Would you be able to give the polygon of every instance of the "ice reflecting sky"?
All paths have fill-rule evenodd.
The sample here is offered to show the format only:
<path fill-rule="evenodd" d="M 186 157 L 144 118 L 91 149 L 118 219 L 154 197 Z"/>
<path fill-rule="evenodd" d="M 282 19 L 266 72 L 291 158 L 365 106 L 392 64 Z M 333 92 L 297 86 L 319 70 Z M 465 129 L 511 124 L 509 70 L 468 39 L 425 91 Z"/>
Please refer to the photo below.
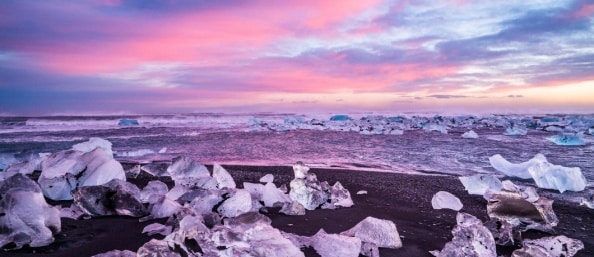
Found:
<path fill-rule="evenodd" d="M 32 114 L 116 112 L 241 111 L 339 111 L 354 110 L 443 111 L 514 111 L 529 112 L 537 110 L 594 112 L 594 2 L 585 0 L 472 1 L 468 0 L 421 1 L 320 1 L 298 0 L 276 1 L 241 0 L 237 1 L 32 1 L 0 1 L 0 113 Z"/>

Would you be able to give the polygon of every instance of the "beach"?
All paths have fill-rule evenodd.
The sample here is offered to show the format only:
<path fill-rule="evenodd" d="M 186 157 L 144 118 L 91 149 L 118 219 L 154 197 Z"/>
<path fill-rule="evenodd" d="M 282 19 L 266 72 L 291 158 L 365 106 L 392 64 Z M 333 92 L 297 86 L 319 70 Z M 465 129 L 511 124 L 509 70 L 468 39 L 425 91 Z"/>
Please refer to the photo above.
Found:
<path fill-rule="evenodd" d="M 308 211 L 305 216 L 289 216 L 279 213 L 277 209 L 271 208 L 264 214 L 271 218 L 273 227 L 285 232 L 308 236 L 312 235 L 322 228 L 329 233 L 337 233 L 347 230 L 368 216 L 390 220 L 395 223 L 402 240 L 403 247 L 399 249 L 380 249 L 380 256 L 432 256 L 429 251 L 442 249 L 446 242 L 452 239 L 451 229 L 456 225 L 456 211 L 444 209 L 434 210 L 431 206 L 431 198 L 437 191 L 447 191 L 457 196 L 464 205 L 461 211 L 475 216 L 483 221 L 487 221 L 486 202 L 481 196 L 469 195 L 456 177 L 441 175 L 418 175 L 354 170 L 313 168 L 309 171 L 315 173 L 320 181 L 327 181 L 331 184 L 339 180 L 350 192 L 355 206 L 345 208 Z M 88 256 L 116 249 L 136 251 L 139 247 L 153 238 L 164 238 L 160 236 L 149 237 L 141 233 L 144 226 L 157 222 L 165 223 L 166 219 L 139 222 L 137 218 L 121 217 L 94 217 L 80 220 L 62 219 L 62 231 L 56 236 L 56 241 L 48 246 L 35 249 L 27 247 L 19 250 L 0 253 L 3 256 Z M 553 234 L 534 231 L 529 231 L 522 234 L 523 238 L 537 238 L 554 235 L 563 235 L 583 241 L 585 248 L 575 256 L 593 256 L 594 250 L 594 210 L 573 203 L 557 201 L 552 205 L 560 221 Z M 239 187 L 245 182 L 255 182 L 266 174 L 272 174 L 276 185 L 288 184 L 293 177 L 292 166 L 251 166 L 223 165 L 233 177 Z M 128 180 L 141 188 L 155 178 L 143 171 L 137 178 Z M 517 247 L 498 247 L 498 254 L 508 256 Z M 313 249 L 307 247 L 304 251 L 306 256 L 319 256 Z M 171 179 L 162 179 L 171 186 Z M 368 194 L 356 194 L 363 189 Z"/>

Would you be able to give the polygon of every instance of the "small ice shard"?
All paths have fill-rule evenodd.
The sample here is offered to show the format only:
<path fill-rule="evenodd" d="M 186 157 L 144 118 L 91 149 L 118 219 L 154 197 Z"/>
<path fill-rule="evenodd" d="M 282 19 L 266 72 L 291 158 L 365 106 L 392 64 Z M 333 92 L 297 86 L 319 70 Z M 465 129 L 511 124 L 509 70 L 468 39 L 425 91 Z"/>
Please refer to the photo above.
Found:
<path fill-rule="evenodd" d="M 337 181 L 333 186 L 329 188 L 330 195 L 328 201 L 322 205 L 322 209 L 334 209 L 340 207 L 350 207 L 354 205 L 354 204 L 349 191 L 343 187 L 341 183 Z"/>
<path fill-rule="evenodd" d="M 188 180 L 193 180 L 197 178 L 210 177 L 210 173 L 206 167 L 187 156 L 174 158 L 172 163 L 167 169 L 167 171 L 176 183 L 188 184 Z"/>
<path fill-rule="evenodd" d="M 572 135 L 565 134 L 561 135 L 557 135 L 545 138 L 548 140 L 556 144 L 556 145 L 567 146 L 580 146 L 585 145 L 585 141 L 583 139 L 580 135 Z"/>
<path fill-rule="evenodd" d="M 118 123 L 119 126 L 138 126 L 139 124 L 138 120 L 134 119 L 130 119 L 124 118 L 125 119 L 120 119 Z"/>
<path fill-rule="evenodd" d="M 250 211 L 252 206 L 252 201 L 250 193 L 244 189 L 237 189 L 230 198 L 226 200 L 218 207 L 218 211 L 222 216 L 227 217 L 236 217 L 242 214 Z"/>
<path fill-rule="evenodd" d="M 364 195 L 369 193 L 365 190 L 361 190 L 355 193 L 358 195 Z"/>
<path fill-rule="evenodd" d="M 376 247 L 397 249 L 403 246 L 395 223 L 389 220 L 380 219 L 372 217 L 367 217 L 350 229 L 339 234 L 342 235 L 356 237 L 365 243 L 372 243 L 376 245 Z"/>
<path fill-rule="evenodd" d="M 454 195 L 448 192 L 444 191 L 440 191 L 435 194 L 434 195 L 431 202 L 433 209 L 449 209 L 457 211 L 459 211 L 463 206 L 459 199 Z"/>
<path fill-rule="evenodd" d="M 497 257 L 495 242 L 492 234 L 482 223 L 479 219 L 469 214 L 459 212 L 456 217 L 457 224 L 452 231 L 453 238 L 452 241 L 447 243 L 441 251 L 431 251 L 432 254 L 437 257 L 467 257 L 471 256 L 476 257 Z"/>
<path fill-rule="evenodd" d="M 477 133 L 472 130 L 469 131 L 462 134 L 462 137 L 468 139 L 477 139 L 479 137 Z"/>
<path fill-rule="evenodd" d="M 271 174 L 266 174 L 266 175 L 260 178 L 259 181 L 259 182 L 264 183 L 272 183 L 274 179 L 274 176 Z"/>
<path fill-rule="evenodd" d="M 60 211 L 60 216 L 61 218 L 65 218 L 74 219 L 74 220 L 78 219 L 85 214 L 79 207 L 72 203 L 70 207 L 61 208 Z"/>
<path fill-rule="evenodd" d="M 91 257 L 137 257 L 136 252 L 133 252 L 129 250 L 122 250 L 124 251 L 117 250 L 113 250 L 111 251 L 94 255 Z"/>
<path fill-rule="evenodd" d="M 291 202 L 291 200 L 288 195 L 282 192 L 272 183 L 268 183 L 263 187 L 262 191 L 262 195 L 261 200 L 264 204 L 264 206 L 269 207 L 273 207 L 275 203 L 280 203 L 282 204 L 287 202 Z"/>
<path fill-rule="evenodd" d="M 330 186 L 325 182 L 320 183 L 317 178 L 315 174 L 311 173 L 306 173 L 305 178 L 300 178 L 302 172 L 297 171 L 302 169 L 295 169 L 294 165 L 295 173 L 296 177 L 290 183 L 290 189 L 289 196 L 291 200 L 296 201 L 303 205 L 307 210 L 313 210 L 317 208 L 328 201 L 330 195 L 327 191 Z"/>
<path fill-rule="evenodd" d="M 148 183 L 145 187 L 144 187 L 140 193 L 140 200 L 144 203 L 151 203 L 151 198 L 159 197 L 167 194 L 169 190 L 167 185 L 163 182 L 158 180 L 154 180 L 149 182 Z"/>
<path fill-rule="evenodd" d="M 361 250 L 360 254 L 367 257 L 380 257 L 378 246 L 375 244 L 374 243 L 362 242 Z"/>
<path fill-rule="evenodd" d="M 89 186 L 79 187 L 73 192 L 74 204 L 88 215 L 95 216 L 124 215 L 134 217 L 140 217 L 147 214 L 145 207 L 139 199 L 140 194 L 138 188 L 133 184 L 119 180 L 114 180 L 104 185 Z"/>
<path fill-rule="evenodd" d="M 168 148 L 166 147 L 161 148 L 158 152 L 159 154 L 163 154 L 167 152 Z"/>
<path fill-rule="evenodd" d="M 70 192 L 77 187 L 77 176 L 86 168 L 86 164 L 80 159 L 83 153 L 79 151 L 71 150 L 67 150 L 54 153 L 47 157 L 41 164 L 42 171 L 38 180 L 38 182 L 45 196 L 50 199 L 55 200 L 71 200 L 72 196 Z"/>
<path fill-rule="evenodd" d="M 125 181 L 126 179 L 125 173 L 121 164 L 112 157 L 107 151 L 99 147 L 86 153 L 81 156 L 81 160 L 86 164 L 86 168 L 82 175 L 78 180 L 78 186 L 91 186 L 104 184 L 114 179 L 119 179 Z"/>
<path fill-rule="evenodd" d="M 305 215 L 306 213 L 306 211 L 304 207 L 299 203 L 295 201 L 290 201 L 292 202 L 285 202 L 279 212 L 284 214 L 292 216 L 299 215 Z"/>
<path fill-rule="evenodd" d="M 172 231 L 172 227 L 171 226 L 167 226 L 159 223 L 153 223 L 144 227 L 142 233 L 147 233 L 148 236 L 153 236 L 151 235 L 159 234 L 165 236 L 169 235 Z"/>
<path fill-rule="evenodd" d="M 302 162 L 298 161 L 294 166 L 293 164 L 294 176 L 297 179 L 304 179 L 308 173 L 309 169 L 309 167 L 305 166 Z"/>
<path fill-rule="evenodd" d="M 538 187 L 543 188 L 559 190 L 562 193 L 567 190 L 572 191 L 583 191 L 587 185 L 586 180 L 579 167 L 565 167 L 558 165 L 554 165 L 547 162 L 542 163 L 537 163 L 531 166 L 528 170 Z"/>
<path fill-rule="evenodd" d="M 488 228 L 491 233 L 493 234 L 495 241 L 497 245 L 513 245 L 517 241 L 521 241 L 521 233 L 517 230 L 514 229 L 514 226 L 505 220 L 501 220 L 496 218 L 492 218 L 485 222 L 484 226 Z"/>
<path fill-rule="evenodd" d="M 14 244 L 14 249 L 19 249 L 25 245 L 36 247 L 44 246 L 48 245 L 54 241 L 53 233 L 59 233 L 61 229 L 60 213 L 58 209 L 48 205 L 42 193 L 41 189 L 36 183 L 25 176 L 18 173 L 0 182 L 0 218 L 0 247 L 4 247 L 8 244 Z"/>
<path fill-rule="evenodd" d="M 502 187 L 501 181 L 494 175 L 476 174 L 477 175 L 459 177 L 459 179 L 469 194 L 479 195 L 483 195 L 489 190 L 496 192 L 500 191 Z"/>
<path fill-rule="evenodd" d="M 218 164 L 215 163 L 213 166 L 213 172 L 212 176 L 217 182 L 217 188 L 221 189 L 224 188 L 236 188 L 236 184 L 233 179 L 231 175 L 223 167 Z"/>
<path fill-rule="evenodd" d="M 149 208 L 150 212 L 152 218 L 160 218 L 169 217 L 178 212 L 182 207 L 178 202 L 166 196 L 160 196 L 156 201 L 155 199 L 155 203 L 150 204 Z"/>
<path fill-rule="evenodd" d="M 489 161 L 492 167 L 508 176 L 517 177 L 524 179 L 529 179 L 533 176 L 527 171 L 530 167 L 537 163 L 548 162 L 545 156 L 541 154 L 538 154 L 528 161 L 517 164 L 511 163 L 498 154 L 497 154 L 489 158 Z"/>
<path fill-rule="evenodd" d="M 488 200 L 487 211 L 490 218 L 495 218 L 509 222 L 513 227 L 523 231 L 534 229 L 544 231 L 551 231 L 553 227 L 558 224 L 558 219 L 552 208 L 553 201 L 540 196 L 535 202 L 534 200 L 535 196 L 531 190 L 519 191 L 509 191 L 504 189 L 498 193 L 491 195 Z"/>
<path fill-rule="evenodd" d="M 361 247 L 362 243 L 360 239 L 355 237 L 346 236 L 337 234 L 328 234 L 321 228 L 316 234 L 312 236 L 312 246 L 321 257 L 358 257 L 361 251 Z"/>
<path fill-rule="evenodd" d="M 523 136 L 527 134 L 527 128 L 523 127 L 524 126 L 513 125 L 511 126 L 506 128 L 505 132 L 504 130 L 504 135 L 509 136 Z"/>
<path fill-rule="evenodd" d="M 75 150 L 85 153 L 92 151 L 99 147 L 103 149 L 109 155 L 113 157 L 112 144 L 112 143 L 104 139 L 96 137 L 91 137 L 88 141 L 79 143 L 72 146 L 72 149 Z"/>
<path fill-rule="evenodd" d="M 512 253 L 512 257 L 527 257 L 531 256 L 548 257 L 560 257 L 558 256 L 570 257 L 574 256 L 576 253 L 584 248 L 584 245 L 582 241 L 574 239 L 562 235 L 560 236 L 550 237 L 546 237 L 538 239 L 527 239 L 522 242 L 523 248 L 516 250 Z"/>
<path fill-rule="evenodd" d="M 138 249 L 136 257 L 153 257 L 157 256 L 162 257 L 181 257 L 182 255 L 176 252 L 171 248 L 167 242 L 163 240 L 152 239 L 146 243 Z"/>

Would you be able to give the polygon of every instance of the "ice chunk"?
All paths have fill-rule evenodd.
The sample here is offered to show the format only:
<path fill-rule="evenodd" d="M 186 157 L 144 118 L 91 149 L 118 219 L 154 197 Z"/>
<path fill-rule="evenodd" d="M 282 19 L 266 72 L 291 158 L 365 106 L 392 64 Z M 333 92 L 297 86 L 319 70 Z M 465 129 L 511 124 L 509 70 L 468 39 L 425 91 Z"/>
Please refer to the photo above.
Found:
<path fill-rule="evenodd" d="M 537 154 L 531 159 L 527 161 L 522 163 L 516 164 L 511 163 L 498 154 L 497 154 L 489 158 L 491 166 L 497 170 L 503 173 L 508 176 L 517 177 L 524 179 L 532 178 L 532 175 L 527 171 L 530 167 L 537 163 L 548 162 L 545 156 L 541 154 Z"/>
<path fill-rule="evenodd" d="M 317 178 L 315 174 L 311 173 L 307 174 L 305 178 L 298 178 L 297 175 L 298 173 L 296 169 L 296 178 L 290 182 L 290 190 L 289 195 L 292 201 L 296 201 L 303 205 L 307 210 L 313 210 L 317 208 L 328 200 L 330 195 L 327 191 L 328 191 L 329 186 L 326 182 L 320 183 Z"/>
<path fill-rule="evenodd" d="M 222 196 L 223 192 L 220 191 L 199 189 L 195 190 L 196 196 L 187 206 L 191 208 L 197 214 L 203 214 L 212 212 L 214 207 L 220 203 L 224 200 Z"/>
<path fill-rule="evenodd" d="M 37 156 L 33 155 L 31 159 L 30 157 L 29 159 L 19 163 L 15 163 L 6 168 L 5 172 L 11 172 L 25 174 L 31 174 L 35 171 L 37 170 L 41 170 L 41 162 L 50 154 L 38 154 Z"/>
<path fill-rule="evenodd" d="M 166 176 L 171 176 L 168 172 L 169 164 L 161 162 L 154 162 L 142 166 L 140 169 L 145 172 L 153 176 L 161 177 Z"/>
<path fill-rule="evenodd" d="M 252 206 L 252 201 L 250 193 L 244 189 L 237 189 L 230 198 L 226 200 L 219 206 L 218 211 L 222 216 L 227 217 L 236 217 L 242 214 L 250 211 Z"/>
<path fill-rule="evenodd" d="M 83 216 L 85 214 L 79 207 L 74 204 L 72 204 L 68 207 L 62 208 L 60 210 L 60 217 L 63 218 L 67 218 L 76 220 Z"/>
<path fill-rule="evenodd" d="M 347 115 L 334 115 L 330 117 L 330 121 L 347 121 L 352 119 Z"/>
<path fill-rule="evenodd" d="M 482 223 L 479 219 L 469 214 L 459 212 L 456 217 L 457 224 L 452 231 L 453 238 L 452 241 L 447 243 L 441 251 L 431 251 L 437 257 L 466 257 L 470 256 L 479 257 L 497 257 L 495 242 L 492 234 Z"/>
<path fill-rule="evenodd" d="M 144 203 L 151 203 L 151 198 L 154 199 L 167 194 L 169 190 L 167 185 L 163 182 L 158 180 L 155 180 L 151 181 L 144 187 L 140 193 L 140 200 Z"/>
<path fill-rule="evenodd" d="M 463 133 L 462 136 L 464 138 L 471 139 L 475 139 L 479 137 L 477 133 L 475 131 L 471 130 L 470 131 Z"/>
<path fill-rule="evenodd" d="M 358 195 L 364 195 L 369 193 L 365 190 L 361 190 L 355 193 Z"/>
<path fill-rule="evenodd" d="M 436 209 L 449 209 L 457 211 L 459 211 L 463 206 L 459 199 L 454 195 L 448 192 L 444 191 L 440 191 L 435 194 L 434 195 L 431 202 L 433 208 Z"/>
<path fill-rule="evenodd" d="M 122 250 L 124 251 L 117 250 L 113 250 L 111 251 L 99 254 L 94 255 L 91 257 L 137 257 L 136 252 L 133 252 L 129 250 Z"/>
<path fill-rule="evenodd" d="M 587 185 L 586 180 L 579 167 L 565 167 L 558 165 L 554 165 L 547 162 L 543 162 L 541 163 L 536 163 L 529 168 L 528 170 L 538 187 L 543 188 L 559 190 L 562 193 L 567 190 L 572 191 L 583 191 Z"/>
<path fill-rule="evenodd" d="M 294 176 L 297 179 L 304 179 L 308 173 L 309 169 L 309 167 L 305 166 L 302 162 L 298 161 L 294 166 L 293 164 Z"/>
<path fill-rule="evenodd" d="M 592 127 L 588 129 L 588 133 L 591 135 L 594 135 L 594 127 Z"/>
<path fill-rule="evenodd" d="M 279 212 L 284 214 L 293 216 L 296 215 L 305 215 L 306 213 L 306 211 L 304 207 L 299 203 L 295 201 L 290 201 L 292 202 L 285 202 Z"/>
<path fill-rule="evenodd" d="M 231 175 L 221 166 L 220 165 L 215 163 L 213 166 L 213 173 L 212 177 L 217 181 L 217 188 L 221 189 L 224 188 L 235 188 L 236 184 L 233 179 Z"/>
<path fill-rule="evenodd" d="M 480 195 L 484 195 L 487 190 L 490 190 L 494 192 L 499 192 L 502 187 L 501 181 L 494 175 L 477 174 L 470 176 L 459 177 L 459 179 L 469 194 Z"/>
<path fill-rule="evenodd" d="M 514 229 L 514 226 L 505 220 L 501 220 L 496 218 L 492 218 L 485 222 L 484 226 L 488 228 L 491 233 L 493 234 L 495 241 L 497 245 L 513 245 L 517 241 L 521 241 L 521 234 L 518 230 Z"/>
<path fill-rule="evenodd" d="M 362 242 L 359 238 L 335 234 L 328 234 L 321 228 L 312 238 L 312 246 L 321 257 L 346 257 L 350 256 L 355 257 L 359 256 L 361 249 Z"/>
<path fill-rule="evenodd" d="M 147 149 L 140 149 L 138 150 L 122 152 L 117 152 L 116 154 L 117 156 L 126 157 L 140 157 L 152 154 L 156 154 L 155 153 L 153 150 Z"/>
<path fill-rule="evenodd" d="M 243 184 L 244 189 L 248 191 L 254 200 L 255 199 L 261 200 L 263 191 L 264 189 L 264 185 L 260 184 L 245 182 Z"/>
<path fill-rule="evenodd" d="M 504 130 L 504 135 L 509 136 L 523 136 L 527 134 L 527 128 L 526 128 L 522 126 L 515 125 L 514 127 L 513 125 L 511 126 L 506 128 L 505 132 Z"/>
<path fill-rule="evenodd" d="M 334 209 L 340 207 L 350 207 L 354 205 L 354 204 L 349 191 L 343 187 L 341 183 L 337 181 L 333 186 L 329 188 L 330 195 L 328 201 L 322 205 L 322 209 Z"/>
<path fill-rule="evenodd" d="M 166 147 L 161 148 L 158 152 L 159 154 L 163 154 L 167 152 L 168 148 Z"/>
<path fill-rule="evenodd" d="M 186 156 L 174 158 L 173 163 L 168 167 L 167 171 L 175 182 L 185 184 L 189 183 L 189 181 L 199 178 L 210 177 L 210 173 L 207 168 L 203 165 Z"/>
<path fill-rule="evenodd" d="M 118 123 L 119 126 L 138 126 L 139 124 L 139 122 L 135 119 L 120 119 Z"/>
<path fill-rule="evenodd" d="M 264 206 L 269 207 L 273 207 L 275 203 L 283 203 L 290 202 L 291 200 L 288 195 L 282 192 L 272 183 L 268 183 L 263 187 L 261 200 L 264 202 Z"/>
<path fill-rule="evenodd" d="M 359 238 L 362 242 L 375 244 L 377 247 L 388 248 L 392 248 L 396 249 L 402 247 L 402 243 L 395 223 L 389 220 L 380 219 L 372 217 L 367 217 L 352 228 L 339 234 L 354 237 Z"/>
<path fill-rule="evenodd" d="M 447 126 L 438 124 L 428 124 L 423 127 L 423 130 L 428 131 L 435 131 L 439 132 L 443 134 L 447 134 L 448 133 L 447 128 Z"/>
<path fill-rule="evenodd" d="M 163 240 L 152 239 L 146 243 L 138 249 L 136 257 L 153 257 L 157 256 L 162 257 L 181 257 L 182 255 L 172 250 L 167 242 Z"/>
<path fill-rule="evenodd" d="M 21 174 L 16 174 L 1 182 L 0 191 L 1 195 L 0 204 L 0 228 L 0 247 L 5 247 L 7 244 L 14 243 L 14 248 L 18 249 L 27 244 L 32 247 L 38 247 L 48 245 L 54 241 L 53 234 L 60 232 L 61 228 L 60 212 L 57 208 L 49 206 L 45 200 L 40 188 L 31 180 Z"/>
<path fill-rule="evenodd" d="M 152 204 L 150 204 L 149 208 L 152 218 L 160 218 L 169 217 L 178 212 L 182 207 L 178 202 L 166 196 L 161 196 Z"/>
<path fill-rule="evenodd" d="M 172 228 L 171 226 L 167 226 L 159 223 L 153 223 L 144 227 L 142 233 L 147 233 L 148 236 L 152 236 L 153 235 L 158 234 L 166 236 L 172 233 Z"/>
<path fill-rule="evenodd" d="M 580 135 L 569 135 L 566 134 L 562 135 L 557 135 L 545 138 L 548 140 L 556 144 L 556 145 L 569 146 L 580 146 L 585 145 L 585 141 L 583 139 Z"/>
<path fill-rule="evenodd" d="M 360 254 L 367 257 L 380 257 L 378 246 L 375 244 L 374 243 L 362 242 L 361 250 Z"/>
<path fill-rule="evenodd" d="M 264 183 L 272 183 L 274 179 L 274 176 L 271 174 L 266 174 L 266 175 L 260 178 L 259 181 L 259 182 Z"/>
<path fill-rule="evenodd" d="M 18 161 L 13 154 L 7 153 L 0 153 L 0 170 L 5 170 L 10 166 L 13 164 L 18 163 Z"/>
<path fill-rule="evenodd" d="M 577 252 L 584 248 L 584 244 L 579 240 L 569 238 L 563 235 L 559 236 L 551 237 L 546 237 L 532 240 L 530 239 L 525 240 L 522 242 L 523 248 L 516 250 L 512 253 L 512 257 L 536 256 L 543 257 L 555 257 L 559 256 L 570 257 L 574 256 Z"/>
<path fill-rule="evenodd" d="M 525 231 L 531 229 L 535 229 L 545 231 L 551 231 L 553 227 L 558 224 L 558 219 L 552 208 L 553 201 L 543 197 L 540 197 L 534 202 L 535 195 L 529 190 L 524 192 L 518 191 L 510 191 L 505 189 L 493 195 L 488 199 L 487 212 L 489 217 L 507 221 L 515 228 Z"/>
<path fill-rule="evenodd" d="M 96 137 L 91 137 L 88 141 L 79 143 L 72 146 L 72 149 L 75 150 L 85 153 L 92 151 L 99 147 L 103 149 L 109 155 L 113 157 L 112 144 L 112 143 L 104 139 Z"/>
<path fill-rule="evenodd" d="M 124 215 L 126 216 L 139 217 L 146 215 L 147 211 L 142 203 L 139 199 L 140 194 L 138 188 L 133 184 L 119 180 L 115 180 L 104 185 L 88 186 L 80 187 L 74 191 L 73 196 L 74 200 L 74 204 L 87 214 L 93 216 Z"/>
<path fill-rule="evenodd" d="M 70 192 L 77 187 L 77 181 L 76 177 L 86 168 L 86 164 L 81 160 L 82 152 L 73 150 L 67 150 L 54 153 L 47 157 L 41 164 L 42 171 L 38 180 L 38 182 L 45 196 L 50 199 L 55 200 L 71 200 L 72 196 Z"/>
<path fill-rule="evenodd" d="M 89 152 L 88 152 L 81 156 L 81 160 L 86 164 L 86 169 L 78 180 L 78 186 L 85 186 L 102 185 L 114 179 L 119 179 L 125 181 L 126 179 L 125 173 L 122 166 L 118 161 L 114 160 L 112 155 L 102 148 L 99 147 Z"/>

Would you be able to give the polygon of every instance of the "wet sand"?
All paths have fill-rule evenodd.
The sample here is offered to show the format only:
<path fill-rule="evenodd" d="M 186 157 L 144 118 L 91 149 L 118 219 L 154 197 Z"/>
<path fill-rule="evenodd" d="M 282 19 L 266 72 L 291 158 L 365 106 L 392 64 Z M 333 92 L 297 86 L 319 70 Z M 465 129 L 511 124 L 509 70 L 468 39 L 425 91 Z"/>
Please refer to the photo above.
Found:
<path fill-rule="evenodd" d="M 428 175 L 414 175 L 360 171 L 311 168 L 310 172 L 315 173 L 320 181 L 327 181 L 331 184 L 339 180 L 351 193 L 355 206 L 348 208 L 308 211 L 305 216 L 286 216 L 273 209 L 267 214 L 272 220 L 272 225 L 283 231 L 307 236 L 315 234 L 321 227 L 329 233 L 337 233 L 349 229 L 367 216 L 395 221 L 404 246 L 400 249 L 380 249 L 380 256 L 432 256 L 428 251 L 442 249 L 445 243 L 452 239 L 451 230 L 455 224 L 456 212 L 451 210 L 434 210 L 431 206 L 431 197 L 438 191 L 448 191 L 459 197 L 464 205 L 462 211 L 473 215 L 484 221 L 488 219 L 486 212 L 486 201 L 481 197 L 467 194 L 457 177 Z M 56 236 L 56 241 L 52 245 L 36 249 L 27 248 L 8 252 L 0 252 L 0 256 L 89 256 L 115 249 L 135 251 L 152 237 L 140 234 L 144 226 L 155 222 L 155 220 L 141 223 L 136 218 L 118 217 L 104 217 L 85 220 L 62 219 L 62 232 Z M 560 221 L 554 234 L 530 231 L 523 233 L 523 238 L 537 238 L 553 235 L 563 235 L 584 241 L 585 248 L 576 255 L 581 257 L 594 256 L 594 210 L 572 203 L 556 201 L 553 207 Z M 293 177 L 292 168 L 283 166 L 242 166 L 222 165 L 231 173 L 240 188 L 243 181 L 254 182 L 267 173 L 274 174 L 277 186 L 288 183 Z M 146 174 L 141 174 L 138 179 L 130 180 L 141 188 L 153 178 Z M 509 256 L 515 247 L 498 248 L 498 254 Z M 306 256 L 319 256 L 311 249 L 305 249 Z M 366 190 L 368 194 L 356 195 L 359 190 Z M 152 236 L 157 239 L 163 236 Z M 156 221 L 164 222 L 164 218 Z"/>

